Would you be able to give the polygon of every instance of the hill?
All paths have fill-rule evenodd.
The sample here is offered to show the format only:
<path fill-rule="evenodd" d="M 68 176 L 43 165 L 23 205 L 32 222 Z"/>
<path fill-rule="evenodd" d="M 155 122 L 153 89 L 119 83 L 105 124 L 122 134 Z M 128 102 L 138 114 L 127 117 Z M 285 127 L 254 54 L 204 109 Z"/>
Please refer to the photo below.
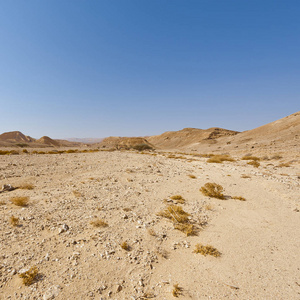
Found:
<path fill-rule="evenodd" d="M 205 130 L 201 129 L 193 128 L 185 128 L 179 131 L 172 131 L 166 132 L 160 135 L 153 136 L 147 137 L 147 140 L 158 148 L 163 149 L 181 149 L 195 143 L 200 143 L 206 140 L 209 143 L 214 143 L 215 139 L 225 136 L 232 136 L 237 134 L 239 132 L 220 128 L 210 128 Z"/>
<path fill-rule="evenodd" d="M 0 142 L 7 143 L 30 143 L 35 141 L 35 139 L 29 136 L 24 135 L 24 134 L 19 131 L 14 131 L 10 132 L 6 132 L 0 135 Z"/>
<path fill-rule="evenodd" d="M 135 146 L 144 144 L 152 148 L 154 148 L 155 147 L 144 138 L 140 137 L 110 137 L 103 139 L 102 143 L 95 144 L 93 145 L 103 148 L 110 148 L 125 149 L 129 149 L 135 147 Z"/>

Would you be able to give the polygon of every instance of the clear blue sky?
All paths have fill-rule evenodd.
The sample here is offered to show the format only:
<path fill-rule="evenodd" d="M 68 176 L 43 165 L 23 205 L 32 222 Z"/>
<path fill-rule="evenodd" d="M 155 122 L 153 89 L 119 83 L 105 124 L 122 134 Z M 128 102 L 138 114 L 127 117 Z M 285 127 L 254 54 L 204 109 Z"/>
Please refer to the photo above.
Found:
<path fill-rule="evenodd" d="M 28 0 L 16 1 L 0 0 L 0 132 L 19 130 L 36 138 L 45 135 L 55 138 L 77 137 L 136 136 L 159 134 L 165 131 L 181 129 L 185 127 L 207 128 L 215 126 L 242 131 L 254 128 L 300 110 L 300 1 L 254 0 L 83 0 Z"/>

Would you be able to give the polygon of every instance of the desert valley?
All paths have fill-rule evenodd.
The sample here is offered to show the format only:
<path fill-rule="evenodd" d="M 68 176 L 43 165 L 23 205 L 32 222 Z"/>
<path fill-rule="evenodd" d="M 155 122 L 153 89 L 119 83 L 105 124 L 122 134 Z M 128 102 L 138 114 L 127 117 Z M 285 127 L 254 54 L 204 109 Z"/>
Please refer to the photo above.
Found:
<path fill-rule="evenodd" d="M 248 131 L 240 132 L 219 128 L 201 129 L 189 128 L 147 137 L 108 137 L 97 143 L 82 143 L 78 141 L 56 140 L 46 136 L 37 140 L 20 132 L 8 132 L 0 135 L 0 237 L 0 299 L 161 299 L 300 299 L 300 212 L 300 111 L 279 120 Z"/>

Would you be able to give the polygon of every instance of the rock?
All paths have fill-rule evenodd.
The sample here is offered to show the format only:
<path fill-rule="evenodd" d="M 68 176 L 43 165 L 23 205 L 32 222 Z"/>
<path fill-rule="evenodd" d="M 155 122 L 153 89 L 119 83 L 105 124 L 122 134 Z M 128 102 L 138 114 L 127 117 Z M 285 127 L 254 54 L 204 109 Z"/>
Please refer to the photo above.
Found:
<path fill-rule="evenodd" d="M 51 286 L 45 294 L 44 293 L 43 300 L 55 299 L 54 298 L 59 295 L 60 290 L 60 286 Z"/>

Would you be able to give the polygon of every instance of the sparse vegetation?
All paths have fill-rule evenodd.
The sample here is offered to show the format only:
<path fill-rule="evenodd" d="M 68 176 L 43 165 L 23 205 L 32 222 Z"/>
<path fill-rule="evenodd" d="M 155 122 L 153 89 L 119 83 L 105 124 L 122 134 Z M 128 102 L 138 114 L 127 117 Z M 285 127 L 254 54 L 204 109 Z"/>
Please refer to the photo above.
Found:
<path fill-rule="evenodd" d="M 34 185 L 27 183 L 23 184 L 19 187 L 19 189 L 32 190 L 34 189 Z"/>
<path fill-rule="evenodd" d="M 176 203 L 184 204 L 185 203 L 185 199 L 180 195 L 173 195 L 175 196 L 171 196 L 170 198 L 175 201 L 176 201 Z"/>
<path fill-rule="evenodd" d="M 260 159 L 261 158 L 254 156 L 250 155 L 246 155 L 242 157 L 242 160 L 246 160 L 259 161 Z"/>
<path fill-rule="evenodd" d="M 201 187 L 200 191 L 206 196 L 207 196 L 220 199 L 225 199 L 225 197 L 222 192 L 223 192 L 224 188 L 220 185 L 215 183 L 207 183 L 202 187 Z"/>
<path fill-rule="evenodd" d="M 193 179 L 196 179 L 197 177 L 195 175 L 189 174 L 188 176 Z"/>
<path fill-rule="evenodd" d="M 131 250 L 130 249 L 130 248 L 129 244 L 125 241 L 121 243 L 120 246 L 121 248 L 127 251 Z"/>
<path fill-rule="evenodd" d="M 183 232 L 188 236 L 196 235 L 196 229 L 194 225 L 192 224 L 184 224 L 178 223 L 180 224 L 174 224 L 174 228 Z"/>
<path fill-rule="evenodd" d="M 9 199 L 11 200 L 10 201 L 17 206 L 25 207 L 28 206 L 29 201 L 29 197 L 13 197 Z"/>
<path fill-rule="evenodd" d="M 156 252 L 157 254 L 166 259 L 167 259 L 169 255 L 168 251 L 166 251 L 166 250 L 159 247 L 157 247 Z"/>
<path fill-rule="evenodd" d="M 89 223 L 95 227 L 108 227 L 108 225 L 104 220 L 100 219 L 96 219 L 92 221 Z"/>
<path fill-rule="evenodd" d="M 19 225 L 19 218 L 12 216 L 10 218 L 10 224 L 15 227 Z"/>
<path fill-rule="evenodd" d="M 205 209 L 210 211 L 213 210 L 213 206 L 211 204 L 207 204 L 206 206 L 205 204 Z"/>
<path fill-rule="evenodd" d="M 236 161 L 233 158 L 228 155 L 214 155 L 210 157 L 207 161 L 209 163 L 221 163 L 225 161 L 229 161 L 231 162 Z"/>
<path fill-rule="evenodd" d="M 74 189 L 73 193 L 76 198 L 78 198 L 82 196 L 82 195 L 79 191 L 75 190 Z"/>
<path fill-rule="evenodd" d="M 216 257 L 222 256 L 221 255 L 221 253 L 215 248 L 209 245 L 207 245 L 205 246 L 199 243 L 197 245 L 196 243 L 195 250 L 193 252 L 198 254 L 198 253 L 203 255 L 205 256 L 210 255 Z"/>
<path fill-rule="evenodd" d="M 232 196 L 234 197 L 230 197 L 233 199 L 242 201 L 246 201 L 246 199 L 244 197 L 240 196 Z"/>
<path fill-rule="evenodd" d="M 252 160 L 254 161 L 251 161 L 246 164 L 251 165 L 252 165 L 252 166 L 257 168 L 261 165 L 260 164 L 258 161 Z"/>
<path fill-rule="evenodd" d="M 28 286 L 35 282 L 36 279 L 38 274 L 38 268 L 36 267 L 32 267 L 27 271 L 19 275 L 23 280 L 23 284 L 27 286 Z"/>
<path fill-rule="evenodd" d="M 181 206 L 175 205 L 168 205 L 164 210 L 159 212 L 158 215 L 169 219 L 174 222 L 183 223 L 184 223 L 188 222 L 190 214 L 189 214 L 183 210 Z"/>
<path fill-rule="evenodd" d="M 156 236 L 156 233 L 153 228 L 150 228 L 147 230 L 149 235 L 154 236 Z"/>
<path fill-rule="evenodd" d="M 289 162 L 285 162 L 287 163 L 281 163 L 277 166 L 280 167 L 290 167 L 291 165 L 291 163 Z"/>
<path fill-rule="evenodd" d="M 270 158 L 273 160 L 278 160 L 283 158 L 281 155 L 277 154 L 273 156 Z"/>
<path fill-rule="evenodd" d="M 140 151 L 149 150 L 153 150 L 153 148 L 147 144 L 143 143 L 141 144 L 139 144 L 132 147 L 134 149 Z"/>
<path fill-rule="evenodd" d="M 251 178 L 251 176 L 244 174 L 243 175 L 242 173 L 241 178 Z"/>
<path fill-rule="evenodd" d="M 174 284 L 173 287 L 172 294 L 174 297 L 178 297 L 182 294 L 182 290 L 183 290 L 178 284 Z"/>

